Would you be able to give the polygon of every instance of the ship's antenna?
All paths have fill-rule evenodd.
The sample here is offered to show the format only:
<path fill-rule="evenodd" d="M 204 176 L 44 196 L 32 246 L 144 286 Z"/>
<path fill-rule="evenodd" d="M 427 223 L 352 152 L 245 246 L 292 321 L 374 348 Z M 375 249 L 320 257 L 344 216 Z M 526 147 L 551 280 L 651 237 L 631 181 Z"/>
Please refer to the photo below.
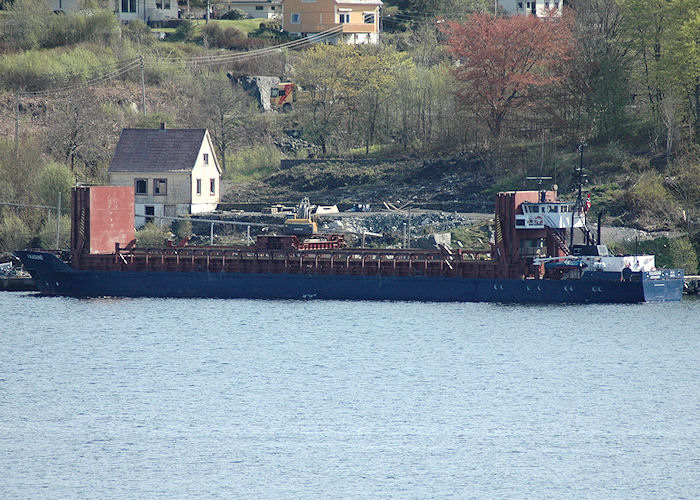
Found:
<path fill-rule="evenodd" d="M 583 169 L 583 157 L 584 149 L 587 145 L 585 139 L 582 139 L 578 146 L 578 150 L 580 153 L 580 162 L 578 168 L 575 168 L 575 175 L 578 174 L 577 184 L 578 182 L 578 193 L 572 216 L 570 243 L 570 248 L 573 248 L 574 228 L 574 216 L 583 208 L 582 191 L 582 186 L 584 178 Z"/>
<path fill-rule="evenodd" d="M 529 176 L 525 178 L 527 179 L 525 180 L 532 180 L 537 181 L 538 185 L 538 190 L 540 193 L 540 201 L 543 202 L 545 201 L 545 196 L 543 191 L 542 190 L 542 185 L 543 181 L 548 180 L 552 180 L 552 176 Z"/>

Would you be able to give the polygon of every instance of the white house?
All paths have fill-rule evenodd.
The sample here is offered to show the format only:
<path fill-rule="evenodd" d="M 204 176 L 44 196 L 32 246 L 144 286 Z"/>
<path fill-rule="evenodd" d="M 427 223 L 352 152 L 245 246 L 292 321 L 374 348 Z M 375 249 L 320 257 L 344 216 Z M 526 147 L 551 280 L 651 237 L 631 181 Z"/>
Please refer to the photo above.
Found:
<path fill-rule="evenodd" d="M 161 21 L 178 18 L 178 4 L 177 0 L 114 0 L 114 10 L 120 21 L 126 22 L 138 19 L 146 23 L 150 21 Z"/>
<path fill-rule="evenodd" d="M 157 220 L 158 216 L 172 217 L 214 211 L 220 199 L 220 182 L 221 170 L 208 131 L 204 129 L 167 129 L 162 123 L 160 129 L 123 129 L 108 171 L 109 185 L 122 186 L 135 186 L 135 201 L 136 227 L 142 226 L 149 220 Z"/>
<path fill-rule="evenodd" d="M 282 15 L 282 0 L 232 0 L 220 5 L 216 6 L 220 14 L 233 10 L 238 10 L 244 12 L 251 18 L 274 19 L 281 19 Z"/>
<path fill-rule="evenodd" d="M 510 15 L 535 15 L 538 17 L 545 17 L 551 10 L 554 17 L 561 17 L 563 6 L 563 0 L 534 0 L 530 1 L 520 0 L 497 0 L 498 8 Z"/>

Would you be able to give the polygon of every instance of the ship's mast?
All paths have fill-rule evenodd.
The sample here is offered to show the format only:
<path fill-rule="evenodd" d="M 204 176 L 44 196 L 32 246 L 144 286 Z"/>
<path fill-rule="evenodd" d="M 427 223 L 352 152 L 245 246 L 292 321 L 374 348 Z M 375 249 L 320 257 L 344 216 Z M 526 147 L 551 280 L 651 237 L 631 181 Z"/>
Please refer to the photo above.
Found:
<path fill-rule="evenodd" d="M 538 190 L 540 194 L 540 202 L 545 202 L 544 196 L 544 192 L 546 192 L 542 190 L 542 182 L 546 180 L 552 180 L 552 176 L 529 176 L 525 178 L 527 179 L 525 180 L 532 180 L 537 181 L 538 185 Z"/>
<path fill-rule="evenodd" d="M 583 154 L 585 146 L 587 146 L 585 140 L 582 140 L 578 146 L 578 150 L 580 154 L 580 162 L 578 167 L 575 171 L 575 175 L 578 174 L 578 189 L 577 198 L 571 218 L 571 231 L 569 248 L 573 248 L 575 215 L 580 212 L 583 206 L 582 194 L 583 174 Z"/>

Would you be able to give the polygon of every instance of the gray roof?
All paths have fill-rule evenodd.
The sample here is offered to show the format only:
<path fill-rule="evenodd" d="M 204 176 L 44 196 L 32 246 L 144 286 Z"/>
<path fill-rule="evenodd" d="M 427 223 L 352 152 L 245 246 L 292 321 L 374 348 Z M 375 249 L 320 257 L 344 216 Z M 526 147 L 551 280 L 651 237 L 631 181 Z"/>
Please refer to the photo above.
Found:
<path fill-rule="evenodd" d="M 123 129 L 108 171 L 113 172 L 134 172 L 138 173 L 184 171 L 192 171 L 205 136 L 207 129 Z"/>

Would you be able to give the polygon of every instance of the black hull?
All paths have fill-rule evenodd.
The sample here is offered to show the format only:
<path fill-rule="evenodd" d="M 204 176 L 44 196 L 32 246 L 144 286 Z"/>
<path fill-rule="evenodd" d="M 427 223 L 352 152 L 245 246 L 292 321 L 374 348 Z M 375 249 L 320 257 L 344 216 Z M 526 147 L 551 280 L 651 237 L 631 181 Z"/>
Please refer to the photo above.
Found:
<path fill-rule="evenodd" d="M 81 297 L 113 296 L 128 297 L 193 297 L 216 298 L 290 299 L 389 300 L 524 303 L 626 303 L 676 301 L 681 300 L 684 279 L 682 271 L 661 271 L 654 273 L 642 273 L 633 281 L 621 281 L 612 273 L 595 273 L 594 277 L 579 280 L 483 279 L 413 276 L 349 275 L 319 274 L 282 274 L 202 272 L 92 271 L 75 271 L 50 253 L 17 252 L 24 265 L 34 278 L 39 291 L 45 294 Z"/>

